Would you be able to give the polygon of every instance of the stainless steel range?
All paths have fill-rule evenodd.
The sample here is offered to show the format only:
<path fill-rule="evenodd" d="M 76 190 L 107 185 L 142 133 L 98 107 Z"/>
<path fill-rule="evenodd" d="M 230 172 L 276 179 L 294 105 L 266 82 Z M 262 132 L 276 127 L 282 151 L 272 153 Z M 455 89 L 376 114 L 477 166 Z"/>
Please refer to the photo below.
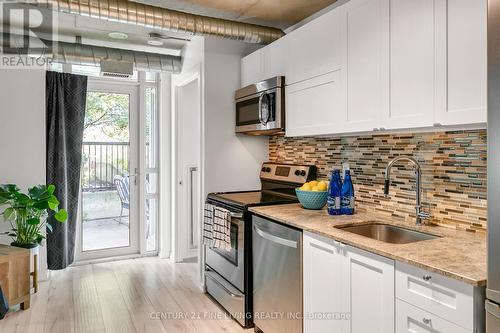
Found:
<path fill-rule="evenodd" d="M 298 201 L 295 194 L 295 188 L 316 177 L 316 167 L 312 166 L 264 163 L 260 172 L 261 190 L 223 193 L 213 193 L 208 195 L 207 202 L 214 205 L 228 209 L 231 213 L 231 251 L 215 249 L 205 247 L 205 284 L 207 292 L 218 302 L 244 327 L 249 327 L 253 325 L 253 310 L 252 255 L 252 220 L 248 208 L 254 206 L 286 204 Z"/>

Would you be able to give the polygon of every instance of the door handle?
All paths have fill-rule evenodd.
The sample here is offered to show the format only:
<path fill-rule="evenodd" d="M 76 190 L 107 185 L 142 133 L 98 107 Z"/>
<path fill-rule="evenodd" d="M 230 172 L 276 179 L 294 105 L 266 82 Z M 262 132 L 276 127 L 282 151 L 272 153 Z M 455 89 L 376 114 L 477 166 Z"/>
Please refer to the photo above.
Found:
<path fill-rule="evenodd" d="M 190 183 L 190 194 L 189 192 L 190 200 L 190 229 L 191 227 L 189 238 L 190 236 L 190 244 L 189 244 L 191 249 L 195 249 L 196 247 L 195 241 L 194 238 L 195 232 L 194 228 L 195 222 L 195 201 L 194 197 L 195 195 L 194 190 L 195 192 L 194 185 L 194 179 L 193 174 L 198 171 L 198 167 L 189 167 Z"/>
<path fill-rule="evenodd" d="M 132 177 L 134 178 L 134 185 L 137 185 L 138 181 L 137 180 L 140 175 L 139 171 L 138 173 L 138 168 L 134 168 L 134 172 L 133 174 L 129 174 L 129 180 L 131 176 Z"/>
<path fill-rule="evenodd" d="M 279 237 L 268 233 L 260 229 L 255 225 L 254 224 L 254 229 L 259 236 L 272 242 L 293 248 L 297 248 L 297 242 Z"/>

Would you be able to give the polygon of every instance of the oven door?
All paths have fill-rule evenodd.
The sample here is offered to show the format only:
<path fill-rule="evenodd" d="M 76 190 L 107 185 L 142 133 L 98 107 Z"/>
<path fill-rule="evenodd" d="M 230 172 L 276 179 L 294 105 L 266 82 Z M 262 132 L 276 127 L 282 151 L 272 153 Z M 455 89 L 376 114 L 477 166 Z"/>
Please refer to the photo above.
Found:
<path fill-rule="evenodd" d="M 283 123 L 282 100 L 282 88 L 276 88 L 256 94 L 244 97 L 236 100 L 236 132 L 241 133 L 259 131 L 282 130 Z"/>
<path fill-rule="evenodd" d="M 245 293 L 244 284 L 244 222 L 242 213 L 231 213 L 231 251 L 206 247 L 206 265 L 216 272 L 241 291 Z"/>

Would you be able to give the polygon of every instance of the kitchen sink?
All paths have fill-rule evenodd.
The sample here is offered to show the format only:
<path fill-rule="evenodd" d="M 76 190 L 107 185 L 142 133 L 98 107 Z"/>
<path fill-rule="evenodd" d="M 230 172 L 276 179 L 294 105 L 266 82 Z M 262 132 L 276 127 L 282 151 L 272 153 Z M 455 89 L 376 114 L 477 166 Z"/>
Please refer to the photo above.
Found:
<path fill-rule="evenodd" d="M 439 238 L 441 237 L 439 236 L 412 230 L 392 225 L 380 223 L 371 223 L 369 224 L 358 225 L 336 226 L 336 228 L 381 241 L 388 243 L 399 244 L 403 244 Z"/>

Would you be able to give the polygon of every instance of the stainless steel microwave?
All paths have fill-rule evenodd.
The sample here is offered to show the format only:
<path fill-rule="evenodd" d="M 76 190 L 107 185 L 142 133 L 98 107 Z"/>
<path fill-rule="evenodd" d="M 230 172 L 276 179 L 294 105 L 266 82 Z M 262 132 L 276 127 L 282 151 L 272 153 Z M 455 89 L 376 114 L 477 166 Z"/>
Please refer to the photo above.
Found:
<path fill-rule="evenodd" d="M 236 114 L 236 133 L 243 133 L 256 135 L 263 134 L 271 135 L 284 132 L 285 128 L 285 103 L 284 99 L 285 79 L 283 76 L 278 76 L 237 90 L 235 94 Z"/>

